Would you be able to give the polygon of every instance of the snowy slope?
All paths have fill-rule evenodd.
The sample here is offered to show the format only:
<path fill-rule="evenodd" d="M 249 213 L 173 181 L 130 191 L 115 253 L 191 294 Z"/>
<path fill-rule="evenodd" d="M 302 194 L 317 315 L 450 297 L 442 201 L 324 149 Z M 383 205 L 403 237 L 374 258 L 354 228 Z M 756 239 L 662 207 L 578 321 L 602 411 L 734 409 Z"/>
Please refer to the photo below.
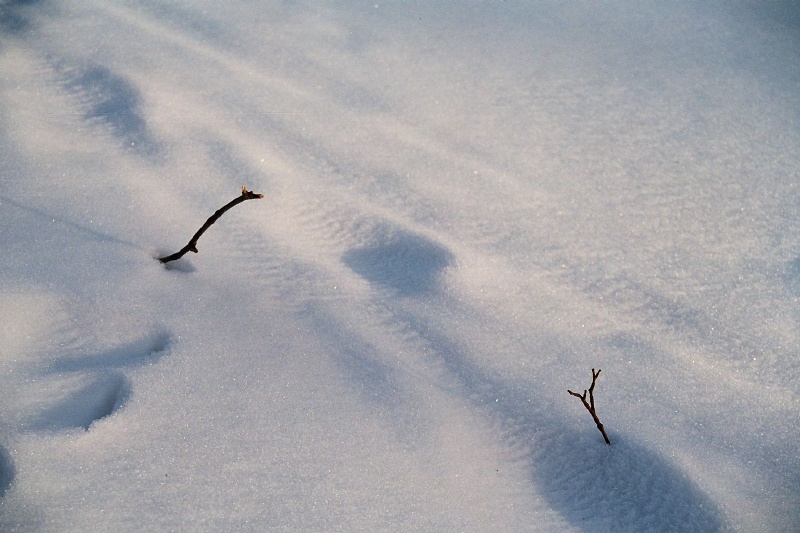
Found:
<path fill-rule="evenodd" d="M 800 527 L 800 189 L 800 10 L 793 2 L 372 2 L 0 0 L 0 531 L 797 531 Z M 180 249 L 210 214 L 239 194 L 241 185 L 266 196 L 229 210 L 198 242 L 199 251 L 165 267 L 154 258 Z M 592 368 L 602 368 L 595 390 L 598 412 L 613 442 L 607 447 L 580 402 L 565 392 L 590 386 Z"/>

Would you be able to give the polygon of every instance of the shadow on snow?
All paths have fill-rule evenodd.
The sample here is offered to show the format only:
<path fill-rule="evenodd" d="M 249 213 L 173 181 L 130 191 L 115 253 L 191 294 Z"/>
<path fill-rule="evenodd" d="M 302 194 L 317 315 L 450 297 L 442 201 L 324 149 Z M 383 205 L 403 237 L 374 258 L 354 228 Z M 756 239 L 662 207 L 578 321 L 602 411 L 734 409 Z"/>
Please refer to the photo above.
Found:
<path fill-rule="evenodd" d="M 131 383 L 123 374 L 117 372 L 113 372 L 98 378 L 95 378 L 84 386 L 69 394 L 34 420 L 31 425 L 34 429 L 55 430 L 60 430 L 72 428 L 82 428 L 86 431 L 96 421 L 107 417 L 122 407 L 131 395 Z"/>
<path fill-rule="evenodd" d="M 70 356 L 59 358 L 48 368 L 47 372 L 60 375 L 66 373 L 88 374 L 89 378 L 83 381 L 81 386 L 66 394 L 55 404 L 31 421 L 31 425 L 34 429 L 59 430 L 74 428 L 82 428 L 86 430 L 96 421 L 108 417 L 124 406 L 132 394 L 132 385 L 130 380 L 119 370 L 156 363 L 168 350 L 171 340 L 170 334 L 163 331 L 155 331 L 137 340 L 102 353 L 86 356 Z"/>
<path fill-rule="evenodd" d="M 6 0 L 0 2 L 0 32 L 15 35 L 21 35 L 31 30 L 31 24 L 25 12 L 27 6 L 35 4 L 40 0 Z"/>
<path fill-rule="evenodd" d="M 83 63 L 72 66 L 63 61 L 56 66 L 57 71 L 61 74 L 64 88 L 71 94 L 77 97 L 85 109 L 84 117 L 88 122 L 105 125 L 112 134 L 123 142 L 124 147 L 139 155 L 157 160 L 162 154 L 162 147 L 149 130 L 145 119 L 141 94 L 133 83 L 121 75 L 104 66 L 91 63 Z"/>
<path fill-rule="evenodd" d="M 609 431 L 612 446 L 607 446 L 587 415 L 584 429 L 574 428 L 558 404 L 531 397 L 529 384 L 509 384 L 479 368 L 466 357 L 455 343 L 435 333 L 422 320 L 405 318 L 426 338 L 464 394 L 474 404 L 490 412 L 508 444 L 524 449 L 523 460 L 527 465 L 532 480 L 552 507 L 574 526 L 585 531 L 650 532 L 713 532 L 729 530 L 717 505 L 677 466 L 653 450 L 622 433 Z M 573 402 L 564 389 L 564 402 Z"/>
<path fill-rule="evenodd" d="M 15 469 L 10 455 L 6 449 L 2 446 L 0 446 L 0 498 L 2 498 L 12 485 L 15 475 Z"/>
<path fill-rule="evenodd" d="M 374 284 L 395 290 L 400 296 L 413 296 L 426 292 L 435 288 L 440 273 L 453 263 L 453 256 L 446 248 L 425 237 L 401 230 L 395 230 L 378 235 L 375 241 L 365 246 L 348 251 L 343 256 L 344 263 L 357 274 Z"/>

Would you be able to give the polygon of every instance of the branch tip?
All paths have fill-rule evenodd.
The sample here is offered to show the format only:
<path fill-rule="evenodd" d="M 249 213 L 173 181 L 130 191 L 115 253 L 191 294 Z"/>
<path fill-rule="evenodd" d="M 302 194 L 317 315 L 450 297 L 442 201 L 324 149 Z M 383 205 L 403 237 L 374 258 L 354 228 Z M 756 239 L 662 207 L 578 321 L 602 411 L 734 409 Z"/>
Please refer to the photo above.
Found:
<path fill-rule="evenodd" d="M 568 389 L 568 393 L 578 398 L 580 398 L 584 406 L 589 412 L 602 435 L 606 444 L 610 445 L 611 443 L 600 420 L 596 413 L 595 405 L 593 395 L 593 391 L 600 372 L 599 368 L 595 373 L 595 369 L 592 369 L 592 383 L 589 389 L 584 390 L 583 396 Z M 587 393 L 588 395 L 589 401 L 587 401 Z"/>
<path fill-rule="evenodd" d="M 251 191 L 248 191 L 244 185 L 242 187 L 242 196 L 246 196 L 248 200 L 249 199 L 260 199 L 264 197 L 264 195 L 263 194 L 255 193 Z"/>

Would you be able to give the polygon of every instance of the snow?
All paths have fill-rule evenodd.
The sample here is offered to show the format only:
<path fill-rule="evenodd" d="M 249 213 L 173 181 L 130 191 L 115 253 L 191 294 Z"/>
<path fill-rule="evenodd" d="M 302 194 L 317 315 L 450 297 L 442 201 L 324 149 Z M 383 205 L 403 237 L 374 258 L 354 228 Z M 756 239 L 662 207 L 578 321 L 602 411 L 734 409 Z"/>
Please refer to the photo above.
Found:
<path fill-rule="evenodd" d="M 800 531 L 800 113 L 800 10 L 795 2 L 479 2 L 403 2 L 4 0 L 0 10 L 0 531 Z M 155 258 L 179 250 L 213 212 L 238 195 L 242 185 L 264 196 L 226 212 L 199 240 L 198 251 L 164 267 Z M 613 442 L 607 447 L 581 402 L 566 392 L 590 387 L 592 369 L 603 369 L 594 391 L 598 413 Z"/>

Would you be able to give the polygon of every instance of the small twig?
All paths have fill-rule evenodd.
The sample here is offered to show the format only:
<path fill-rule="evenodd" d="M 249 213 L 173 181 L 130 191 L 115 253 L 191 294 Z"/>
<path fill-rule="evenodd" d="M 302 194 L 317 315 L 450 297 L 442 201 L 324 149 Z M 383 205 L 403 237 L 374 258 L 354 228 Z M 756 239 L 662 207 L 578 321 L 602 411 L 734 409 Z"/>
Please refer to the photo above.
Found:
<path fill-rule="evenodd" d="M 160 262 L 165 263 L 179 259 L 188 252 L 198 253 L 197 242 L 202 234 L 223 214 L 234 206 L 247 200 L 263 198 L 263 194 L 253 193 L 242 186 L 242 194 L 215 212 L 194 235 L 187 245 L 178 252 L 171 255 L 159 258 Z"/>
<path fill-rule="evenodd" d="M 593 375 L 592 383 L 589 389 L 584 391 L 582 395 L 568 389 L 569 394 L 581 399 L 582 402 L 591 415 L 598 428 L 607 444 L 610 445 L 611 443 L 605 431 L 605 430 L 596 413 L 593 395 L 593 391 L 596 383 L 596 380 L 602 370 L 598 369 L 596 372 L 592 368 L 592 377 Z M 589 400 L 587 403 L 587 392 Z"/>

